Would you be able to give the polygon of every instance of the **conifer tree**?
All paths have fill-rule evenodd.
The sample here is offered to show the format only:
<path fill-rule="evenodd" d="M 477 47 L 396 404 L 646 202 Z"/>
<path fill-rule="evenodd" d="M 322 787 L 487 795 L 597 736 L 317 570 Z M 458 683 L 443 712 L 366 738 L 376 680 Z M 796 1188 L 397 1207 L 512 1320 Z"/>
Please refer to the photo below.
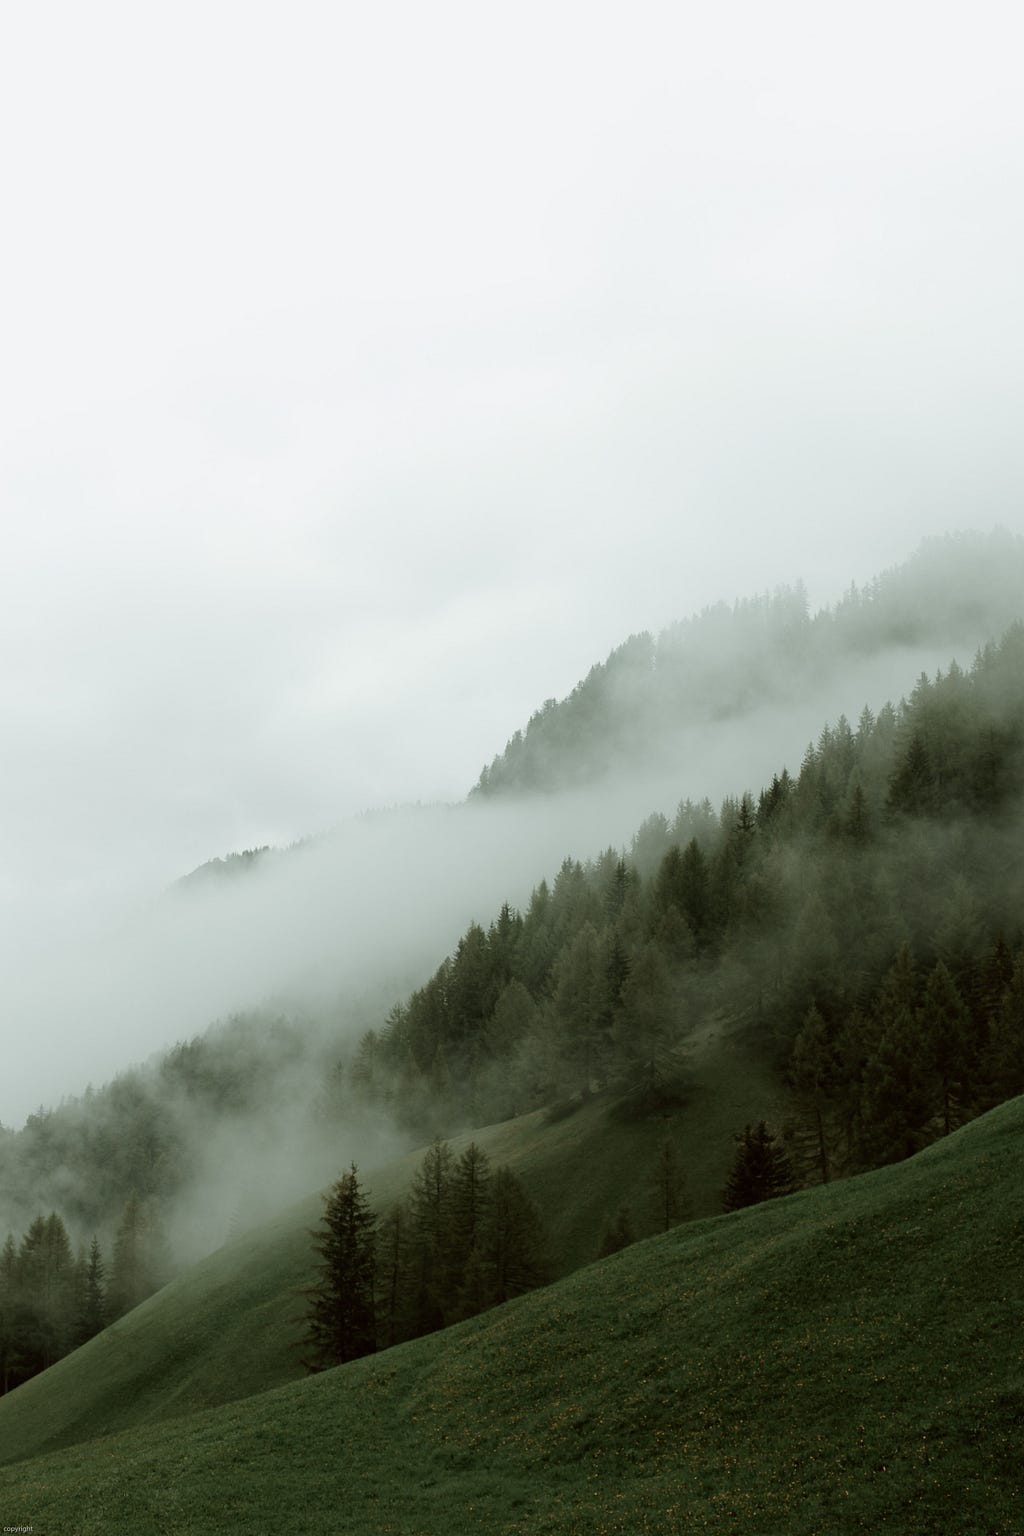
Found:
<path fill-rule="evenodd" d="M 929 976 L 925 988 L 923 1008 L 923 1035 L 936 1079 L 944 1134 L 948 1135 L 953 1128 L 966 1097 L 968 1080 L 970 1073 L 969 1016 L 960 994 L 944 963 L 940 959 Z"/>
<path fill-rule="evenodd" d="M 793 1175 L 787 1156 L 763 1119 L 754 1128 L 748 1124 L 737 1140 L 737 1149 L 723 1196 L 724 1210 L 733 1211 L 788 1194 L 793 1190 Z"/>
<path fill-rule="evenodd" d="M 415 1276 L 415 1332 L 425 1334 L 445 1325 L 446 1307 L 450 1306 L 453 1280 L 450 1239 L 453 1156 L 447 1141 L 438 1136 L 428 1149 L 412 1184 L 409 1202 L 413 1228 Z"/>
<path fill-rule="evenodd" d="M 615 1029 L 615 1042 L 623 1081 L 650 1096 L 670 1073 L 675 1063 L 674 1049 L 677 1031 L 677 1007 L 669 965 L 656 944 L 646 944 L 636 957 L 623 991 L 622 1005 Z"/>
<path fill-rule="evenodd" d="M 463 1266 L 471 1251 L 479 1246 L 485 1216 L 489 1200 L 490 1166 L 488 1156 L 473 1142 L 461 1154 L 452 1171 L 450 1191 L 452 1243 L 456 1268 Z"/>
<path fill-rule="evenodd" d="M 862 1135 L 869 1161 L 877 1164 L 899 1160 L 914 1154 L 927 1141 L 926 1127 L 934 1111 L 934 1097 L 929 1082 L 933 1076 L 918 1005 L 918 984 L 909 945 L 903 942 L 893 965 L 884 978 L 875 1005 L 875 1043 L 864 1065 Z"/>
<path fill-rule="evenodd" d="M 829 1041 L 824 1019 L 816 1006 L 811 1005 L 794 1042 L 791 1063 L 791 1076 L 800 1107 L 812 1124 L 818 1170 L 822 1184 L 830 1181 L 831 1168 L 826 1121 L 832 1083 L 836 1068 L 836 1058 Z"/>
<path fill-rule="evenodd" d="M 4 1394 L 11 1388 L 17 1337 L 16 1324 L 19 1285 L 17 1248 L 12 1234 L 9 1232 L 0 1255 L 0 1394 Z"/>
<path fill-rule="evenodd" d="M 141 1201 L 133 1191 L 124 1207 L 114 1240 L 111 1280 L 108 1299 L 111 1314 L 116 1318 L 138 1305 L 165 1283 L 169 1267 L 163 1235 L 155 1207 L 151 1201 Z"/>
<path fill-rule="evenodd" d="M 320 1258 L 317 1284 L 307 1290 L 308 1304 L 303 1363 L 310 1372 L 317 1372 L 373 1352 L 376 1347 L 375 1288 L 375 1217 L 358 1182 L 356 1165 L 352 1164 L 324 1197 L 325 1209 L 320 1230 L 311 1233 Z"/>
<path fill-rule="evenodd" d="M 997 1010 L 991 1022 L 987 1056 L 987 1067 L 990 1097 L 995 1104 L 1024 1092 L 1024 950 L 1017 957 L 1009 980 L 1002 992 Z"/>
<path fill-rule="evenodd" d="M 376 1313 L 380 1342 L 388 1349 L 411 1334 L 412 1292 L 412 1221 L 407 1202 L 398 1202 L 384 1216 L 377 1230 L 376 1291 Z"/>
<path fill-rule="evenodd" d="M 560 1049 L 568 1083 L 586 1099 L 596 1084 L 603 1081 L 605 1066 L 604 1021 L 607 1015 L 603 960 L 599 938 L 593 924 L 588 920 L 561 953 L 555 967 L 554 1002 L 560 1029 Z"/>
<path fill-rule="evenodd" d="M 107 1325 L 107 1301 L 104 1281 L 105 1270 L 98 1240 L 94 1234 L 91 1242 L 80 1300 L 75 1330 L 75 1343 L 80 1344 L 95 1336 Z"/>
<path fill-rule="evenodd" d="M 667 1134 L 661 1142 L 653 1171 L 649 1183 L 656 1230 L 667 1231 L 681 1220 L 683 1196 L 684 1178 L 673 1139 Z"/>
<path fill-rule="evenodd" d="M 482 1235 L 481 1256 L 487 1271 L 493 1300 L 499 1303 L 544 1283 L 547 1271 L 547 1262 L 542 1224 L 536 1208 L 511 1170 L 503 1166 L 495 1171 L 491 1180 L 489 1205 Z"/>

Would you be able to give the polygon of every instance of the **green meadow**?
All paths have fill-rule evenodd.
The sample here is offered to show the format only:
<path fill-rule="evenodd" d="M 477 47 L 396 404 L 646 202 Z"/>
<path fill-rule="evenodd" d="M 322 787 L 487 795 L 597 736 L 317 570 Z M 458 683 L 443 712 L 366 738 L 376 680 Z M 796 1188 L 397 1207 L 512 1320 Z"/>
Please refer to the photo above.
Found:
<path fill-rule="evenodd" d="M 302 1333 L 300 1289 L 311 1282 L 315 1257 L 309 1235 L 323 1209 L 316 1194 L 206 1258 L 78 1350 L 0 1400 L 0 1463 L 111 1432 L 179 1416 L 304 1378 L 295 1344 Z M 540 1111 L 452 1140 L 455 1151 L 474 1139 L 496 1164 L 506 1163 L 517 1171 L 544 1214 L 553 1274 L 564 1274 L 595 1258 L 607 1219 L 624 1203 L 634 1211 L 640 1232 L 651 1201 L 650 1180 L 663 1137 L 672 1135 L 686 1176 L 683 1204 L 692 1217 L 716 1212 L 732 1149 L 731 1133 L 779 1091 L 741 1036 L 717 1022 L 693 1041 L 673 1113 L 636 1120 L 603 1098 L 553 1111 Z M 419 1150 L 380 1168 L 361 1171 L 374 1205 L 381 1211 L 405 1193 L 423 1154 Z"/>
<path fill-rule="evenodd" d="M 48 1455 L 43 1421 L 17 1447 L 18 1399 L 30 1417 L 31 1392 L 22 1387 L 5 1402 L 0 1428 L 7 1457 L 27 1456 L 0 1471 L 0 1520 L 42 1533 L 305 1532 L 446 1536 L 450 1533 L 746 1532 L 800 1536 L 889 1531 L 905 1536 L 1011 1536 L 1024 1530 L 1021 1473 L 1024 1427 L 1024 1101 L 1015 1099 L 907 1162 L 730 1215 L 694 1220 L 448 1331 L 345 1366 L 201 1411 L 203 1368 L 211 1372 L 210 1395 L 224 1391 L 232 1351 L 241 1389 L 262 1374 L 251 1362 L 281 1357 L 281 1300 L 268 1295 L 262 1322 L 255 1280 L 230 1281 L 277 1241 L 285 1251 L 287 1222 L 240 1241 L 176 1284 L 213 1300 L 218 1272 L 225 1292 L 220 1312 L 170 1307 L 174 1286 L 103 1336 L 108 1351 L 126 1324 L 175 1332 L 191 1386 L 173 1404 L 142 1403 L 137 1417 L 165 1421 L 91 1439 L 99 1422 L 51 1413 L 51 1439 L 80 1440 Z M 95 1341 L 27 1387 L 86 1401 L 86 1384 L 71 1374 L 101 1343 Z M 119 1411 L 108 1402 L 106 1426 L 131 1420 L 128 1387 Z M 227 1330 L 223 1356 L 210 1359 L 210 1338 L 217 1327 Z M 525 1135 L 522 1123 L 492 1131 L 496 1158 L 501 1136 Z M 573 1116 L 545 1128 L 570 1136 Z M 228 1328 L 233 1296 L 242 1322 Z"/>

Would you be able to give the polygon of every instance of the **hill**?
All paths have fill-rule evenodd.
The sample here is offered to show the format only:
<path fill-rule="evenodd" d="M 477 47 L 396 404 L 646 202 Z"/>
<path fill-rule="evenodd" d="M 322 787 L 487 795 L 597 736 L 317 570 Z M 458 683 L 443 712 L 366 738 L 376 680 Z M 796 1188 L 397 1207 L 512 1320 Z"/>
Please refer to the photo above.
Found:
<path fill-rule="evenodd" d="M 455 1329 L 214 1411 L 82 1445 L 5 1469 L 0 1478 L 5 1521 L 83 1533 L 262 1532 L 287 1522 L 308 1533 L 388 1531 L 394 1536 L 514 1532 L 782 1532 L 795 1536 L 887 1528 L 920 1536 L 1012 1536 L 1023 1529 L 1019 1471 L 1024 1369 L 1019 1333 L 1021 1237 L 1019 1191 L 1024 1173 L 1024 1102 L 1017 1100 L 972 1123 L 904 1164 L 667 1233 Z"/>
<path fill-rule="evenodd" d="M 1024 626 L 1017 625 L 963 669 L 920 680 L 907 703 L 825 729 L 794 779 L 784 770 L 758 798 L 680 807 L 674 822 L 652 817 L 635 839 L 630 862 L 611 848 L 585 867 L 566 859 L 550 890 L 542 881 L 524 914 L 504 905 L 486 931 L 474 922 L 433 976 L 358 1044 L 324 1042 L 321 1071 L 309 1078 L 299 1029 L 269 1019 L 262 1065 L 249 1059 L 250 1025 L 241 1020 L 236 1042 L 194 1041 L 166 1057 L 151 1083 L 127 1079 L 73 1115 L 38 1116 L 9 1146 L 35 1181 L 46 1166 L 96 1200 L 114 1172 L 149 1181 L 128 1186 L 159 1212 L 159 1201 L 208 1215 L 226 1174 L 274 1178 L 282 1158 L 282 1110 L 295 1052 L 301 1094 L 291 1096 L 291 1125 L 310 1126 L 331 1155 L 278 1199 L 326 1180 L 380 1127 L 397 1127 L 401 1146 L 508 1120 L 561 1103 L 575 1129 L 589 1124 L 579 1105 L 618 1100 L 620 1124 L 651 1125 L 665 1112 L 686 1125 L 683 1166 L 716 1166 L 719 1190 L 731 1132 L 773 1114 L 783 1080 L 791 1085 L 789 1124 L 799 1179 L 806 1184 L 903 1158 L 1024 1089 L 1024 936 L 1022 930 L 1020 766 L 1024 763 Z M 51 1364 L 81 1339 L 73 1289 L 86 1281 L 57 1215 L 38 1221 L 0 1256 L 0 1346 L 9 1387 Z M 579 1186 L 594 1201 L 560 1202 L 561 1167 L 539 1152 L 539 1195 L 561 1226 L 557 1256 L 563 1268 L 591 1256 L 619 1195 L 614 1170 L 594 1187 L 593 1172 L 636 1150 L 604 1128 L 579 1166 Z M 687 1076 L 695 1041 L 712 1042 L 724 1021 L 745 1049 L 729 1083 L 719 1048 L 704 1053 L 704 1088 Z M 109 1286 L 116 1316 L 160 1284 L 155 1248 L 140 1287 L 116 1255 Z M 463 1316 L 455 1288 L 435 1323 Z M 182 1178 L 197 1150 L 207 1153 L 189 1186 Z M 139 1216 L 129 1199 L 117 1238 Z M 742 1102 L 727 1124 L 725 1089 Z M 254 1144 L 265 1152 L 259 1170 L 249 1170 Z M 200 1112 L 174 1119 L 177 1100 Z M 706 1072 L 718 1061 L 718 1084 L 709 1091 Z"/>
<path fill-rule="evenodd" d="M 838 603 L 811 614 L 803 583 L 731 604 L 720 603 L 672 625 L 656 637 L 646 632 L 628 637 L 562 700 L 549 699 L 482 772 L 471 794 L 478 797 L 542 793 L 628 775 L 673 771 L 694 751 L 690 732 L 787 706 L 813 695 L 824 711 L 836 712 L 843 685 L 856 677 L 859 692 L 852 709 L 902 684 L 908 652 L 917 651 L 917 668 L 944 665 L 952 653 L 970 654 L 1024 615 L 1024 539 L 997 531 L 988 535 L 965 533 L 927 540 L 909 561 L 882 574 L 864 588 L 852 587 Z M 886 680 L 865 662 L 888 653 L 896 658 Z"/>
<path fill-rule="evenodd" d="M 0 1400 L 0 1462 L 136 1425 L 163 1420 L 257 1393 L 304 1376 L 294 1346 L 301 1333 L 299 1288 L 311 1282 L 314 1259 L 309 1233 L 321 1215 L 320 1199 L 315 1195 L 216 1251 L 80 1348 Z M 605 1224 L 621 1204 L 632 1207 L 639 1231 L 655 1229 L 645 1212 L 652 1202 L 648 1185 L 663 1136 L 671 1134 L 686 1175 L 686 1212 L 697 1217 L 716 1212 L 732 1151 L 731 1132 L 780 1098 L 774 1083 L 740 1036 L 728 1033 L 721 1022 L 692 1042 L 685 1080 L 685 1101 L 671 1116 L 637 1120 L 624 1115 L 608 1097 L 564 1108 L 556 1117 L 544 1110 L 452 1139 L 456 1153 L 472 1139 L 492 1158 L 518 1172 L 545 1217 L 554 1272 L 562 1275 L 595 1257 Z M 423 1154 L 421 1149 L 364 1174 L 374 1206 L 381 1212 L 405 1193 Z"/>

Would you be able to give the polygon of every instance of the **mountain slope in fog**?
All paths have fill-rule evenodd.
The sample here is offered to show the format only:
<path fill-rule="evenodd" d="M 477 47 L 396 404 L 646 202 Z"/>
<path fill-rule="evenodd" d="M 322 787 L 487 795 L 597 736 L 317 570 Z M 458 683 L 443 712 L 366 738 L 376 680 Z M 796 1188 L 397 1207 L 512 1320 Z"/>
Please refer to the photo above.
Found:
<path fill-rule="evenodd" d="M 1022 1358 L 1017 1337 L 1019 1190 L 1024 1174 L 1024 1102 L 1017 1099 L 900 1166 L 666 1233 L 449 1331 L 223 1408 L 68 1449 L 0 1472 L 5 1520 L 80 1533 L 257 1530 L 297 1509 L 307 1532 L 504 1532 L 783 1531 L 793 1536 L 856 1528 L 930 1532 L 1018 1530 Z"/>
<path fill-rule="evenodd" d="M 265 1224 L 222 1246 L 82 1347 L 0 1399 L 0 1461 L 16 1460 L 144 1423 L 155 1423 L 263 1391 L 303 1377 L 295 1341 L 301 1336 L 302 1288 L 314 1282 L 316 1257 L 309 1236 L 323 1210 L 319 1196 L 312 1195 Z M 639 1233 L 657 1230 L 651 1182 L 664 1136 L 670 1134 L 685 1172 L 685 1214 L 695 1218 L 717 1213 L 737 1125 L 783 1107 L 787 1095 L 755 1055 L 721 1023 L 711 1036 L 695 1040 L 687 1053 L 686 1102 L 670 1114 L 646 1119 L 618 1116 L 608 1095 L 555 1118 L 542 1111 L 452 1139 L 456 1155 L 473 1139 L 495 1165 L 507 1164 L 521 1177 L 544 1217 L 553 1272 L 566 1273 L 595 1258 L 605 1229 L 621 1205 L 630 1206 Z M 383 1212 L 405 1194 L 424 1153 L 421 1149 L 360 1173 L 376 1210 Z M 201 1208 L 204 1191 L 195 1189 L 191 1201 Z M 339 1145 L 334 1174 L 344 1165 Z"/>
<path fill-rule="evenodd" d="M 988 535 L 960 534 L 926 542 L 908 562 L 881 575 L 862 591 L 852 587 L 840 602 L 811 616 L 802 583 L 728 606 L 724 602 L 673 625 L 656 638 L 647 633 L 631 636 L 560 702 L 550 698 L 483 771 L 473 793 L 479 796 L 549 792 L 620 776 L 674 767 L 692 746 L 694 728 L 705 730 L 774 708 L 785 712 L 812 693 L 826 715 L 886 700 L 867 693 L 852 706 L 841 702 L 844 677 L 862 675 L 865 684 L 885 674 L 869 664 L 895 652 L 935 655 L 925 669 L 947 662 L 954 649 L 963 664 L 974 650 L 1024 614 L 1024 539 L 999 532 Z"/>

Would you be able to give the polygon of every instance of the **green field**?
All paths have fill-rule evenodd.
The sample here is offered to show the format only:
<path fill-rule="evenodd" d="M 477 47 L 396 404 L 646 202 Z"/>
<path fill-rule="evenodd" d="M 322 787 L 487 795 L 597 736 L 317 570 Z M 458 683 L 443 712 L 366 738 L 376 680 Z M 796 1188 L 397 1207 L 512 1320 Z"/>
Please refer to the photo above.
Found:
<path fill-rule="evenodd" d="M 694 1221 L 454 1329 L 248 1399 L 9 1465 L 0 1475 L 1 1521 L 43 1532 L 382 1532 L 438 1536 L 461 1532 L 755 1532 L 759 1535 L 892 1531 L 904 1536 L 1009 1536 L 1024 1530 L 1021 1472 L 1024 1441 L 1024 1101 L 1016 1099 L 906 1163 L 729 1216 Z M 2 1432 L 7 1440 L 24 1387 L 6 1401 Z"/>
<path fill-rule="evenodd" d="M 294 1345 L 302 1332 L 299 1288 L 310 1283 L 315 1258 L 308 1233 L 322 1214 L 319 1196 L 312 1196 L 271 1222 L 221 1248 L 84 1346 L 0 1401 L 0 1463 L 100 1435 L 226 1403 L 304 1377 Z M 601 1098 L 554 1118 L 542 1111 L 471 1133 L 495 1162 L 514 1166 L 542 1210 L 549 1233 L 553 1273 L 562 1275 L 595 1257 L 607 1218 L 623 1202 L 633 1207 L 642 1232 L 650 1176 L 663 1136 L 671 1134 L 686 1172 L 685 1202 L 689 1215 L 716 1213 L 732 1148 L 731 1131 L 778 1101 L 778 1090 L 747 1048 L 718 1025 L 696 1040 L 682 1084 L 684 1102 L 668 1116 L 631 1120 Z M 416 1152 L 382 1168 L 361 1171 L 373 1202 L 380 1210 L 404 1193 L 423 1154 Z M 456 1151 L 471 1137 L 453 1138 Z"/>

